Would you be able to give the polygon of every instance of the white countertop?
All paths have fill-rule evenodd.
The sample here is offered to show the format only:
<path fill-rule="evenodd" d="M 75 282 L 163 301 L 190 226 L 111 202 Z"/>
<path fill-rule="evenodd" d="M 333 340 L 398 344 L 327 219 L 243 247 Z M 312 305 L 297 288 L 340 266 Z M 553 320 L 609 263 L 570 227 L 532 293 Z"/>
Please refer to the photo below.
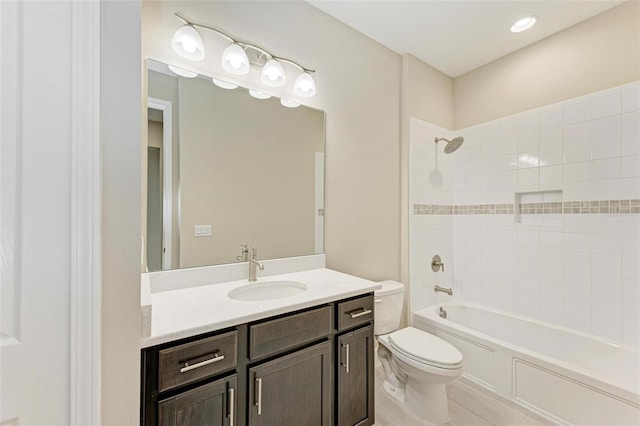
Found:
<path fill-rule="evenodd" d="M 240 301 L 229 298 L 226 294 L 233 289 L 246 285 L 252 285 L 246 279 L 234 281 L 150 293 L 151 311 L 151 335 L 141 339 L 141 347 L 148 347 L 199 334 L 229 327 L 350 297 L 375 291 L 382 287 L 378 283 L 328 269 L 322 268 L 311 270 L 275 275 L 259 279 L 256 283 L 275 281 L 295 281 L 303 283 L 308 287 L 306 291 L 289 297 L 264 301 Z"/>

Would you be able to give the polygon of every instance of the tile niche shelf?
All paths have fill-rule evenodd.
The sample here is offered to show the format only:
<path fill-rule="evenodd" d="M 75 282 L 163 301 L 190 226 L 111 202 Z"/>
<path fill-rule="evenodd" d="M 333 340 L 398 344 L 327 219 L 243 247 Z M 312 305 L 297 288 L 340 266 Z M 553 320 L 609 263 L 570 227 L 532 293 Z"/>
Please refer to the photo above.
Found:
<path fill-rule="evenodd" d="M 558 225 L 562 223 L 563 203 L 563 194 L 562 190 L 545 190 L 543 191 L 538 191 L 516 192 L 514 203 L 514 217 L 515 223 L 521 224 L 544 225 Z"/>

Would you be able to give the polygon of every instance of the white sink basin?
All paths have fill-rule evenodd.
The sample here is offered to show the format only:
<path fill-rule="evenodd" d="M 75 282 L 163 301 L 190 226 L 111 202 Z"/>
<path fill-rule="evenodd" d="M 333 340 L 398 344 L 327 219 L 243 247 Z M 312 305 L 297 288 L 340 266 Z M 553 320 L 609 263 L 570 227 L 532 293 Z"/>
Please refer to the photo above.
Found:
<path fill-rule="evenodd" d="M 259 301 L 272 300 L 290 297 L 303 292 L 307 290 L 307 286 L 303 283 L 292 281 L 267 281 L 248 284 L 231 290 L 227 295 L 231 299 L 243 301 Z"/>

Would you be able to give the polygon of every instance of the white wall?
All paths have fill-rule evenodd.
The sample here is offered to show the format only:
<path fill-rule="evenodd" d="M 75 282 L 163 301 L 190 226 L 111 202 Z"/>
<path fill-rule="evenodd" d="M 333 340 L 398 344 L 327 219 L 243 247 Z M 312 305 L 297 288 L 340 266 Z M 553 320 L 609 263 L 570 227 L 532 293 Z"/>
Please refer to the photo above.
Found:
<path fill-rule="evenodd" d="M 638 80 L 640 75 L 640 1 L 628 1 L 623 4 L 470 72 L 455 79 L 453 87 L 455 108 L 455 128 L 462 128 L 601 90 Z"/>
<path fill-rule="evenodd" d="M 449 129 L 454 129 L 454 106 L 453 89 L 454 79 L 420 60 L 412 55 L 408 54 L 403 56 L 403 88 L 403 107 L 410 116 Z"/>
<path fill-rule="evenodd" d="M 302 1 L 286 2 L 144 2 L 143 7 L 143 34 L 144 56 L 164 62 L 181 64 L 206 74 L 231 79 L 220 67 L 219 58 L 227 44 L 220 36 L 202 31 L 207 50 L 206 60 L 199 64 L 186 63 L 171 51 L 171 36 L 182 23 L 172 15 L 179 11 L 193 18 L 221 28 L 239 38 L 252 41 L 317 70 L 315 77 L 319 94 L 304 103 L 326 111 L 326 213 L 325 220 L 327 265 L 332 268 L 374 280 L 399 278 L 400 204 L 400 97 L 401 57 Z M 259 85 L 259 72 L 253 70 L 242 82 L 245 86 Z M 289 84 L 274 94 L 295 98 Z M 292 81 L 296 75 L 291 69 L 289 77 Z"/>
<path fill-rule="evenodd" d="M 139 425 L 140 375 L 140 334 L 141 192 L 142 113 L 147 107 L 142 105 L 140 33 L 140 4 L 135 2 L 116 2 L 106 1 L 101 3 L 101 132 L 102 154 L 102 318 L 102 390 L 102 425 Z"/>

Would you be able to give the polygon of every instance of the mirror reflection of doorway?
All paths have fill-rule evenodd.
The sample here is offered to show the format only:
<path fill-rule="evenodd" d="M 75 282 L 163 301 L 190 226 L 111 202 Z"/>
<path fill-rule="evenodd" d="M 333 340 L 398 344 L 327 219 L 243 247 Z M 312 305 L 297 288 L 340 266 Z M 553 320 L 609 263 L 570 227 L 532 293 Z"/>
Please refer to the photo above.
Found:
<path fill-rule="evenodd" d="M 162 270 L 163 232 L 163 191 L 162 170 L 163 116 L 162 111 L 149 108 L 148 113 L 149 120 L 148 125 L 147 170 L 147 265 L 148 271 L 157 271 Z"/>

